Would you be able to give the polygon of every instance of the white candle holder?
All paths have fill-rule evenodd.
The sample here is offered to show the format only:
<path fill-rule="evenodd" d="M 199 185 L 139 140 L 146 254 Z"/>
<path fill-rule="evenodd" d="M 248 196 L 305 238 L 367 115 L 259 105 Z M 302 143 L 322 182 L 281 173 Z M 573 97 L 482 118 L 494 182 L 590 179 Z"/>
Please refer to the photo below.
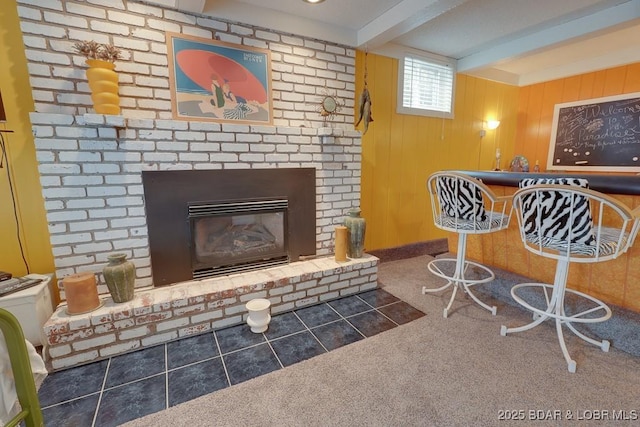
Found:
<path fill-rule="evenodd" d="M 249 313 L 247 319 L 247 323 L 250 327 L 252 332 L 257 333 L 261 333 L 266 331 L 270 322 L 271 318 L 269 310 L 271 303 L 268 299 L 258 298 L 259 299 L 254 299 L 247 302 L 246 307 Z"/>

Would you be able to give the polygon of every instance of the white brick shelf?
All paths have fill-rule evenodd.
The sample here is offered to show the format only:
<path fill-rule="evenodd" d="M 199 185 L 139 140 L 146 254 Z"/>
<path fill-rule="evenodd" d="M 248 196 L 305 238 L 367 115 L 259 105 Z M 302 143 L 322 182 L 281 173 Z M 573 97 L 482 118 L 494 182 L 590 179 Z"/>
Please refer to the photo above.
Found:
<path fill-rule="evenodd" d="M 109 298 L 103 298 L 104 305 L 96 310 L 87 314 L 70 316 L 66 312 L 66 304 L 61 304 L 44 326 L 46 341 L 43 354 L 49 371 L 61 370 L 181 338 L 246 322 L 247 312 L 244 304 L 253 298 L 268 298 L 272 304 L 271 314 L 280 313 L 338 298 L 377 287 L 378 258 L 370 255 L 364 257 L 339 263 L 331 257 L 295 262 L 288 265 L 239 274 L 180 283 L 166 287 L 138 290 L 133 300 L 126 303 L 116 304 Z"/>

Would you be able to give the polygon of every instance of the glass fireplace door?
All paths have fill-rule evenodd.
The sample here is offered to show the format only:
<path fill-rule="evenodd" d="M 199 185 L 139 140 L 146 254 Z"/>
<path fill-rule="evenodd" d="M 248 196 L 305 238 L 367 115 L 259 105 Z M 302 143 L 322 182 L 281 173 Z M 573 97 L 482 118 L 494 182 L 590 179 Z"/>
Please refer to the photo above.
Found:
<path fill-rule="evenodd" d="M 287 200 L 268 200 L 266 201 L 242 201 L 218 203 L 201 203 L 189 205 L 189 213 L 191 237 L 191 255 L 194 278 L 206 277 L 240 271 L 288 262 L 287 255 Z"/>

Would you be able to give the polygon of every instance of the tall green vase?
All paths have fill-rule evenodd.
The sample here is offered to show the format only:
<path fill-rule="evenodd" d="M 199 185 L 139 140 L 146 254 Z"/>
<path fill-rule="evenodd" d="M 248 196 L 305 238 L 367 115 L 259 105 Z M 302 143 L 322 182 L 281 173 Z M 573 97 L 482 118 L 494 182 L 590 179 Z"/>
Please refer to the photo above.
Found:
<path fill-rule="evenodd" d="M 108 256 L 108 263 L 103 269 L 104 278 L 114 302 L 121 303 L 129 301 L 133 299 L 136 273 L 135 265 L 126 259 L 126 254 L 122 253 L 117 253 Z"/>
<path fill-rule="evenodd" d="M 348 230 L 348 235 L 347 256 L 350 258 L 362 258 L 364 253 L 364 243 L 366 228 L 366 220 L 360 216 L 361 209 L 357 208 L 353 208 L 348 211 L 348 215 L 344 218 L 344 224 Z"/>

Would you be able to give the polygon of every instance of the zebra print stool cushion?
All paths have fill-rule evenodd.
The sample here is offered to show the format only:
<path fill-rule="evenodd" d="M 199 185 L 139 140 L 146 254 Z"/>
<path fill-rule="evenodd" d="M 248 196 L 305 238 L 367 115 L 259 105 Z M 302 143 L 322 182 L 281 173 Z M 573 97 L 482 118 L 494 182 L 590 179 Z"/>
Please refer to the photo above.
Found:
<path fill-rule="evenodd" d="M 530 194 L 522 198 L 522 211 L 524 232 L 528 236 L 537 235 L 538 210 L 544 212 L 540 225 L 539 236 L 543 242 L 547 242 L 544 246 L 550 246 L 565 245 L 571 234 L 571 243 L 586 245 L 593 245 L 595 241 L 592 218 L 588 201 L 585 197 L 572 194 L 564 194 L 559 192 L 543 191 L 536 195 Z M 569 185 L 589 188 L 587 179 L 569 178 L 534 178 L 521 180 L 519 184 L 520 189 L 537 184 L 546 184 Z M 569 224 L 570 215 L 573 215 L 573 223 Z M 548 242 L 554 241 L 553 245 Z"/>
<path fill-rule="evenodd" d="M 483 202 L 481 189 L 470 182 L 456 177 L 442 176 L 436 180 L 436 188 L 442 211 L 446 216 L 475 221 L 486 221 L 487 217 Z"/>
<path fill-rule="evenodd" d="M 599 231 L 600 235 L 600 241 L 598 245 L 594 244 L 583 244 L 577 243 L 571 245 L 571 254 L 576 255 L 581 255 L 589 257 L 601 256 L 602 257 L 612 255 L 617 251 L 619 246 L 625 246 L 629 237 L 628 233 L 620 236 L 620 230 L 603 226 Z M 541 238 L 535 233 L 526 235 L 526 239 L 531 242 L 536 244 L 540 243 L 544 247 L 553 249 L 561 252 L 566 251 L 567 247 L 566 241 L 562 242 L 552 238 Z"/>

